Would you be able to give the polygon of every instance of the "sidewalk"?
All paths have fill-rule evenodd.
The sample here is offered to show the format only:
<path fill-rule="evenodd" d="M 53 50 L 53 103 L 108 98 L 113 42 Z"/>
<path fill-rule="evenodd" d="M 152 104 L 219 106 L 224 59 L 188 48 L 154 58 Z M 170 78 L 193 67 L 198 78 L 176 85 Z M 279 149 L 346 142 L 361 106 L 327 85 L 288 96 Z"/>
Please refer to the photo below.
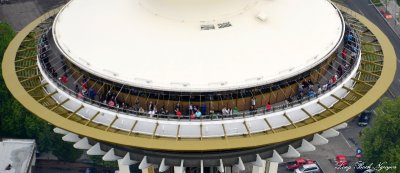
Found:
<path fill-rule="evenodd" d="M 400 7 L 395 0 L 384 1 L 386 0 L 380 0 L 382 4 L 380 5 L 378 5 L 371 2 L 374 2 L 370 0 L 371 3 L 377 10 L 390 26 L 400 39 Z M 391 15 L 391 18 L 389 18 L 385 17 L 384 13 L 386 12 L 386 6 L 387 8 L 388 14 Z M 387 2 L 387 5 L 386 3 Z"/>

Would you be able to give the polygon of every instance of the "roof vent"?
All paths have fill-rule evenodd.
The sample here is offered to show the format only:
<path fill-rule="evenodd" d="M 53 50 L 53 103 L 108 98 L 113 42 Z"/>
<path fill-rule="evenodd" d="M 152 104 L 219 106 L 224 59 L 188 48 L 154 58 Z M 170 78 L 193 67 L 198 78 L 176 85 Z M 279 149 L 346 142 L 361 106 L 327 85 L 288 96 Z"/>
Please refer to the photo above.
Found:
<path fill-rule="evenodd" d="M 184 87 L 187 87 L 191 84 L 187 82 L 172 82 L 169 84 L 174 85 L 180 85 Z"/>
<path fill-rule="evenodd" d="M 148 84 L 152 83 L 152 80 L 147 79 L 143 78 L 136 78 L 133 80 L 144 82 Z"/>
<path fill-rule="evenodd" d="M 215 29 L 215 26 L 211 24 L 209 25 L 201 25 L 201 30 L 208 30 Z"/>
<path fill-rule="evenodd" d="M 267 20 L 267 15 L 263 12 L 259 12 L 261 13 L 258 13 L 256 17 L 260 20 L 264 22 Z"/>

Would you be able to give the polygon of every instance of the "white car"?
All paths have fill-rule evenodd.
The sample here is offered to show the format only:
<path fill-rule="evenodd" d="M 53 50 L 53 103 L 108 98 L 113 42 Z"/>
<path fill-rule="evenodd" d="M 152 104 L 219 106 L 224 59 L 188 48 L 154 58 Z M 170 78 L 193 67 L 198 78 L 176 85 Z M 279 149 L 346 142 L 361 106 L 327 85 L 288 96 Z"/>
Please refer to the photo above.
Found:
<path fill-rule="evenodd" d="M 320 173 L 320 169 L 317 164 L 306 164 L 308 165 L 303 165 L 303 166 L 297 169 L 295 169 L 294 173 Z"/>

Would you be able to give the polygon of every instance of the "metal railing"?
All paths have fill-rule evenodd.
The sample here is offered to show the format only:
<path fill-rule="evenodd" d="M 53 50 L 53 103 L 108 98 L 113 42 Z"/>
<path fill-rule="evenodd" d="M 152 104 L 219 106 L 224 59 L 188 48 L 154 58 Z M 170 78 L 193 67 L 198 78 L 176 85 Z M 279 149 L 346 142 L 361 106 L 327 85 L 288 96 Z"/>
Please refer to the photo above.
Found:
<path fill-rule="evenodd" d="M 39 58 L 42 69 L 46 76 L 61 89 L 70 95 L 88 104 L 95 105 L 108 110 L 118 113 L 126 113 L 133 116 L 155 119 L 160 119 L 188 120 L 197 119 L 206 120 L 223 119 L 227 119 L 244 118 L 253 116 L 262 115 L 291 108 L 297 105 L 305 103 L 317 99 L 325 93 L 333 89 L 336 85 L 341 84 L 344 79 L 349 75 L 353 68 L 356 63 L 350 64 L 349 70 L 345 70 L 342 76 L 339 77 L 335 83 L 329 86 L 319 95 L 315 92 L 315 96 L 304 96 L 299 99 L 296 99 L 290 102 L 288 101 L 281 102 L 272 106 L 272 107 L 269 111 L 265 106 L 254 109 L 256 110 L 237 111 L 232 110 L 230 114 L 226 115 L 219 113 L 210 111 L 210 114 L 201 115 L 200 117 L 194 117 L 190 115 L 186 115 L 178 116 L 174 114 L 154 114 L 144 111 L 136 111 L 131 109 L 127 109 L 116 107 L 111 107 L 106 103 L 91 99 L 85 96 L 79 97 L 77 92 L 63 84 L 58 78 L 53 77 L 51 73 L 45 66 L 42 58 Z M 360 41 L 358 35 L 353 31 L 355 30 L 350 30 L 355 39 L 355 46 L 357 50 L 354 62 L 359 58 L 361 52 L 361 48 Z M 42 55 L 42 49 L 44 45 L 42 39 L 44 38 L 40 37 L 38 41 L 39 45 L 38 47 L 39 57 Z M 48 30 L 45 34 L 47 35 Z M 201 106 L 199 109 L 201 110 Z"/>

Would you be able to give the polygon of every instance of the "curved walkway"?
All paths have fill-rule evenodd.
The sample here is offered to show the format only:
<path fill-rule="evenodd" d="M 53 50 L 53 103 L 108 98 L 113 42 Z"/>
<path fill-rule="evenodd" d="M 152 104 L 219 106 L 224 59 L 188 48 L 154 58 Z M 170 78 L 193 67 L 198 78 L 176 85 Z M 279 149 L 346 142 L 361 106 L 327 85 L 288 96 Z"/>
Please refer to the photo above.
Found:
<path fill-rule="evenodd" d="M 297 128 L 270 134 L 264 134 L 254 135 L 250 137 L 232 137 L 225 140 L 218 139 L 202 140 L 178 140 L 163 138 L 155 138 L 139 136 L 129 136 L 106 131 L 89 127 L 74 121 L 70 121 L 43 106 L 29 94 L 25 90 L 18 79 L 15 68 L 15 58 L 19 47 L 24 38 L 39 24 L 50 15 L 56 13 L 57 9 L 47 13 L 34 21 L 21 31 L 10 44 L 5 54 L 3 62 L 3 75 L 7 86 L 17 100 L 38 116 L 59 127 L 77 134 L 83 134 L 88 137 L 100 140 L 123 145 L 149 149 L 180 151 L 198 151 L 221 150 L 244 148 L 249 148 L 268 145 L 303 137 L 312 134 L 320 132 L 335 126 L 348 120 L 355 116 L 371 105 L 384 94 L 393 80 L 396 68 L 396 64 L 395 53 L 393 47 L 386 36 L 377 27 L 364 17 L 344 7 L 340 6 L 341 9 L 348 12 L 368 27 L 378 39 L 382 47 L 383 52 L 385 56 L 381 76 L 373 87 L 360 99 L 350 106 L 332 116 L 327 117 L 317 122 Z"/>

